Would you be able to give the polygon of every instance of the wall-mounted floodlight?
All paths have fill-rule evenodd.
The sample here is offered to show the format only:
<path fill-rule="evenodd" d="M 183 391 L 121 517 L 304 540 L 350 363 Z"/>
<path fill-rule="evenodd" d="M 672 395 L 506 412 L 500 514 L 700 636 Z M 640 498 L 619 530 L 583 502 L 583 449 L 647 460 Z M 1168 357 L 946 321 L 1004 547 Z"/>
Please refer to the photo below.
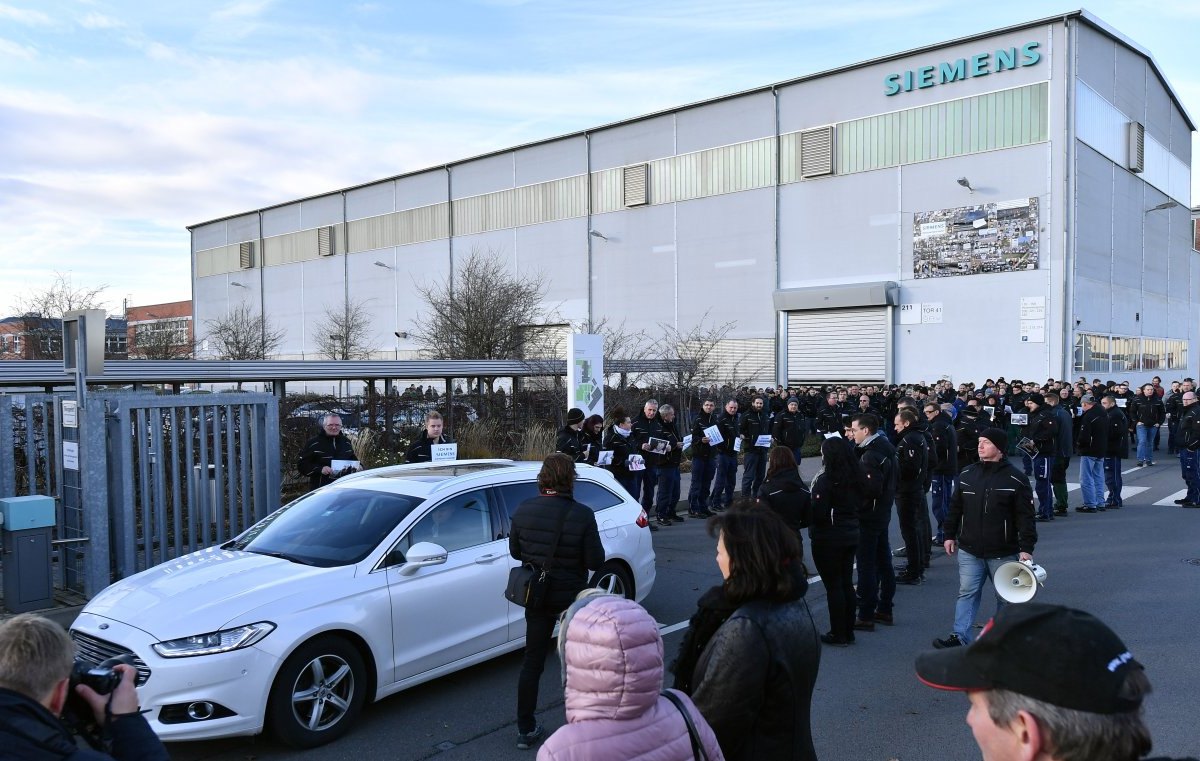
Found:
<path fill-rule="evenodd" d="M 957 183 L 961 186 L 965 188 L 971 193 L 975 192 L 969 181 L 965 176 L 957 179 Z"/>
<path fill-rule="evenodd" d="M 395 331 L 394 334 L 397 338 L 402 339 L 407 339 L 409 334 L 405 331 Z"/>
<path fill-rule="evenodd" d="M 1174 208 L 1180 205 L 1177 201 L 1172 199 L 1161 203 L 1149 209 L 1146 209 L 1144 213 L 1149 213 L 1154 211 L 1163 210 Z"/>
<path fill-rule="evenodd" d="M 247 288 L 247 286 L 239 282 L 235 281 L 230 281 L 230 285 L 235 287 L 246 288 Z"/>
<path fill-rule="evenodd" d="M 374 263 L 375 266 L 381 267 L 387 269 L 393 269 L 392 266 L 383 262 L 376 260 Z"/>
<path fill-rule="evenodd" d="M 596 230 L 590 230 L 588 235 L 607 241 L 609 240 L 605 235 L 600 232 Z"/>

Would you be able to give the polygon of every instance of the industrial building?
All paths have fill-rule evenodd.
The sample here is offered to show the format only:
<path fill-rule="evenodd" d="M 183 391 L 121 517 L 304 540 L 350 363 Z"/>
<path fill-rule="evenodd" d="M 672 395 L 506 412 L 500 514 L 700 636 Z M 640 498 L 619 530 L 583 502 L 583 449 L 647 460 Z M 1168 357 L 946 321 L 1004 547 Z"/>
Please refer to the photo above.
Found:
<path fill-rule="evenodd" d="M 547 324 L 559 326 L 606 318 L 651 331 L 664 322 L 684 330 L 706 318 L 737 323 L 719 349 L 728 374 L 774 382 L 981 380 L 989 376 L 1167 378 L 1197 375 L 1194 347 L 1200 322 L 1200 256 L 1194 248 L 1190 192 L 1192 121 L 1150 53 L 1083 10 L 979 34 L 279 205 L 190 226 L 194 309 L 199 339 L 205 323 L 245 303 L 286 331 L 279 358 L 316 358 L 314 333 L 324 312 L 348 299 L 367 306 L 377 327 L 375 359 L 413 357 L 414 282 L 441 280 L 472 251 L 495 251 L 519 273 L 540 272 L 547 281 Z"/>

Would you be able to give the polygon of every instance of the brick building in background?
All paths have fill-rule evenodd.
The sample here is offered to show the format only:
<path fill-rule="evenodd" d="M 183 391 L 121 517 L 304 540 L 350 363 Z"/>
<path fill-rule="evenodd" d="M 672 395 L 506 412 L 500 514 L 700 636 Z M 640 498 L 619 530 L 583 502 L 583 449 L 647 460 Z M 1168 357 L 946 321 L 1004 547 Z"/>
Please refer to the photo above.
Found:
<path fill-rule="evenodd" d="M 176 359 L 191 358 L 194 342 L 192 311 L 192 302 L 189 300 L 142 306 L 127 306 L 126 315 L 129 359 Z"/>
<path fill-rule="evenodd" d="M 60 359 L 62 355 L 61 333 L 62 329 L 61 320 L 57 318 L 47 318 L 33 313 L 0 319 L 0 360 L 45 360 Z M 126 321 L 118 317 L 107 317 L 105 323 L 105 359 L 122 360 L 129 358 Z"/>

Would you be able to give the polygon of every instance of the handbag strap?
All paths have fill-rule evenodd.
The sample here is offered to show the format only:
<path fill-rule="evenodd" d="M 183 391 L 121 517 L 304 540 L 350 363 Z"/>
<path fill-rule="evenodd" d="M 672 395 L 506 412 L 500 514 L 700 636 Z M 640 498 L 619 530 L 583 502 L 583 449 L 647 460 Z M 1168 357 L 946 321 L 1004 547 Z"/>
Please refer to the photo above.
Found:
<path fill-rule="evenodd" d="M 543 571 L 549 571 L 551 567 L 560 541 L 564 526 L 566 516 L 569 511 L 569 505 L 563 507 L 560 513 L 550 551 L 542 568 Z"/>
<path fill-rule="evenodd" d="M 700 739 L 698 731 L 691 715 L 682 701 L 674 691 L 667 689 L 659 693 L 672 702 L 682 715 L 686 724 L 693 752 L 693 757 L 699 761 L 707 761 L 707 757 Z"/>

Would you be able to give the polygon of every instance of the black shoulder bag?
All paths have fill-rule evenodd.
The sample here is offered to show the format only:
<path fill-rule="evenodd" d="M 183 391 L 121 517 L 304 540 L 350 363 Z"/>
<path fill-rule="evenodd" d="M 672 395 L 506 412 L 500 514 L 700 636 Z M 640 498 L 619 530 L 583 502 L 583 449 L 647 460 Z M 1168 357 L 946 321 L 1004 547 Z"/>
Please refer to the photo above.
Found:
<path fill-rule="evenodd" d="M 536 609 L 543 607 L 549 584 L 548 574 L 560 540 L 569 506 L 568 504 L 561 511 L 549 554 L 541 568 L 531 561 L 525 561 L 521 565 L 510 569 L 508 581 L 504 595 L 508 601 L 525 608 Z"/>
<path fill-rule="evenodd" d="M 707 757 L 700 739 L 699 733 L 691 715 L 684 704 L 674 692 L 668 689 L 661 691 L 662 695 L 672 702 L 682 715 L 686 723 L 693 752 L 693 757 L 699 761 L 707 761 Z"/>

